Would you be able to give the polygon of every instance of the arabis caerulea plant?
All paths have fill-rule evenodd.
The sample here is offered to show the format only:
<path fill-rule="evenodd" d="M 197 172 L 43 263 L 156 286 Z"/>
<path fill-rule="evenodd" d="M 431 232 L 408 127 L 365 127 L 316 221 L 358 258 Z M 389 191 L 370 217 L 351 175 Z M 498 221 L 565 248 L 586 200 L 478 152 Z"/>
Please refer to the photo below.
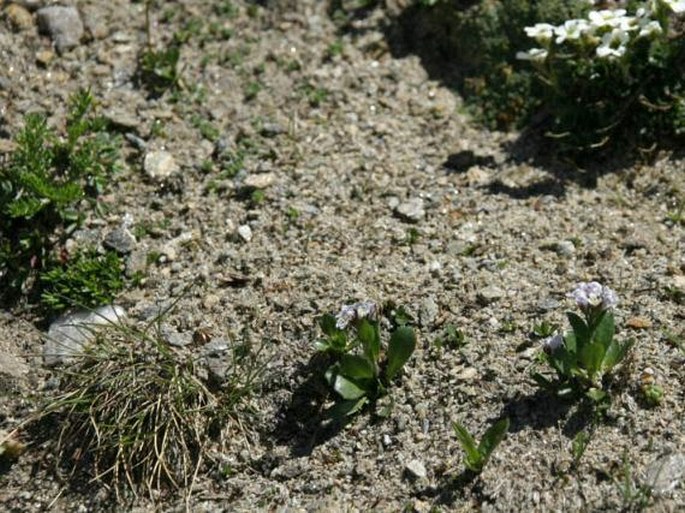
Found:
<path fill-rule="evenodd" d="M 545 340 L 543 346 L 545 359 L 557 373 L 557 381 L 553 382 L 538 373 L 532 377 L 543 387 L 554 390 L 561 396 L 571 396 L 583 393 L 597 402 L 605 397 L 605 379 L 624 358 L 633 344 L 631 340 L 621 343 L 614 339 L 615 329 L 613 310 L 618 303 L 617 295 L 613 290 L 596 282 L 584 283 L 579 284 L 569 295 L 575 302 L 580 311 L 581 315 L 571 312 L 566 313 L 572 329 L 563 334 L 557 334 Z"/>
<path fill-rule="evenodd" d="M 517 53 L 517 58 L 530 62 L 536 71 L 546 93 L 545 106 L 552 116 L 552 129 L 549 134 L 563 141 L 568 141 L 572 147 L 588 150 L 621 140 L 618 135 L 625 135 L 628 142 L 647 144 L 662 142 L 662 136 L 671 138 L 685 133 L 685 36 L 681 20 L 685 12 L 685 0 L 649 0 L 628 3 L 634 8 L 630 14 L 625 8 L 591 10 L 584 18 L 571 19 L 557 25 L 542 22 L 524 28 L 526 35 L 537 43 L 537 47 Z"/>
<path fill-rule="evenodd" d="M 416 345 L 416 338 L 412 329 L 406 326 L 399 326 L 391 333 L 386 350 L 382 351 L 380 327 L 380 310 L 374 302 L 361 302 L 343 306 L 337 316 L 325 315 L 321 318 L 319 323 L 326 338 L 316 343 L 317 349 L 331 354 L 333 362 L 325 373 L 326 380 L 342 400 L 331 410 L 331 415 L 339 417 L 351 415 L 359 411 L 366 405 L 386 395 L 391 382 L 413 353 Z"/>

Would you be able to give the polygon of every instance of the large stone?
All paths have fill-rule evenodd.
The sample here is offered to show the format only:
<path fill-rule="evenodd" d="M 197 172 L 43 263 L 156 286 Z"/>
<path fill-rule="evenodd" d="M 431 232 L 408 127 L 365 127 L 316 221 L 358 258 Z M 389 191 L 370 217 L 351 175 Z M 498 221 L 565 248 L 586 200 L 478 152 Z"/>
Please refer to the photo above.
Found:
<path fill-rule="evenodd" d="M 88 344 L 94 340 L 98 328 L 118 323 L 126 317 L 126 312 L 122 307 L 115 305 L 107 305 L 91 310 L 85 310 L 67 314 L 57 319 L 50 325 L 43 349 L 43 356 L 46 366 L 53 366 L 69 362 L 82 353 Z"/>
<path fill-rule="evenodd" d="M 132 252 L 135 247 L 136 240 L 132 233 L 128 229 L 121 227 L 107 233 L 103 241 L 104 246 L 115 251 L 120 254 L 124 255 Z"/>
<path fill-rule="evenodd" d="M 78 11 L 75 7 L 59 6 L 48 6 L 38 10 L 37 15 L 38 23 L 40 30 L 44 33 L 49 35 L 55 44 L 57 50 L 61 53 L 79 45 L 84 32 L 84 27 Z"/>
<path fill-rule="evenodd" d="M 643 477 L 643 484 L 649 487 L 656 496 L 668 494 L 676 489 L 679 485 L 685 481 L 685 454 L 676 453 L 663 456 L 657 459 L 650 464 L 646 470 Z"/>

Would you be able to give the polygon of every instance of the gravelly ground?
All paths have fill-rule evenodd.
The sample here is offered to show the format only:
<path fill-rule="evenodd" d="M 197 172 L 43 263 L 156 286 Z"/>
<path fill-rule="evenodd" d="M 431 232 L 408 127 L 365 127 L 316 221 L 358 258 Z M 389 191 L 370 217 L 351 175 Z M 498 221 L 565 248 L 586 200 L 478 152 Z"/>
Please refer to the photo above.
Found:
<path fill-rule="evenodd" d="M 372 11 L 339 32 L 323 1 L 273 2 L 249 17 L 246 3 L 235 1 L 236 17 L 219 17 L 209 1 L 166 2 L 155 13 L 154 39 L 162 44 L 192 16 L 201 20 L 200 28 L 183 47 L 181 100 L 151 99 L 135 82 L 136 57 L 145 41 L 143 4 L 116 0 L 79 3 L 89 36 L 71 52 L 50 55 L 52 43 L 31 24 L 14 30 L 7 15 L 0 30 L 2 137 L 16 133 L 26 112 L 44 108 L 58 127 L 63 122 L 66 97 L 79 87 L 90 87 L 102 110 L 126 134 L 123 167 L 105 198 L 110 210 L 103 218 L 93 214 L 83 235 L 98 238 L 121 225 L 125 213 L 147 226 L 128 259 L 129 269 L 146 269 L 145 284 L 122 294 L 119 302 L 135 316 L 169 300 L 198 278 L 202 284 L 182 299 L 170 321 L 181 334 L 206 325 L 216 333 L 265 341 L 271 358 L 265 392 L 254 401 L 260 412 L 248 444 L 238 437 L 218 456 L 236 471 L 223 479 L 215 466 L 202 470 L 189 506 L 192 511 L 431 511 L 614 511 L 631 507 L 620 486 L 628 466 L 632 483 L 665 454 L 685 454 L 684 354 L 666 340 L 666 333 L 683 334 L 685 314 L 670 290 L 685 289 L 685 231 L 666 217 L 685 192 L 684 160 L 665 153 L 653 163 L 598 175 L 596 187 L 583 187 L 578 170 L 541 166 L 507 152 L 517 135 L 481 131 L 464 113 L 460 98 L 428 76 L 417 56 L 394 57 L 385 37 L 393 9 Z M 364 414 L 335 434 L 318 430 L 300 398 L 308 391 L 307 369 L 319 315 L 361 298 L 404 304 L 416 319 L 421 341 L 394 394 L 396 405 L 391 418 L 377 423 Z M 635 356 L 607 420 L 599 426 L 578 468 L 572 468 L 571 439 L 585 425 L 583 415 L 539 393 L 528 378 L 539 345 L 530 335 L 533 324 L 545 320 L 563 325 L 568 293 L 578 281 L 598 279 L 619 292 L 619 336 L 636 338 Z M 4 357 L 0 377 L 0 423 L 9 430 L 27 415 L 48 373 L 40 368 L 40 338 L 29 317 L 7 312 L 0 319 L 0 351 Z M 80 493 L 61 486 L 48 470 L 38 446 L 1 475 L 0 503 L 7 511 L 90 511 L 107 507 L 106 493 Z M 509 415 L 512 429 L 479 479 L 466 481 L 451 421 L 459 420 L 479 436 L 492 419 Z M 143 172 L 144 152 L 162 149 L 172 153 L 179 170 L 160 183 Z M 653 368 L 666 396 L 660 408 L 646 409 L 639 401 L 639 375 L 645 367 Z M 242 171 L 233 179 L 220 176 L 216 149 L 233 149 L 250 140 Z M 462 330 L 468 343 L 460 350 L 439 349 L 432 343 L 450 323 Z M 652 511 L 677 511 L 685 507 L 685 484 L 653 502 Z M 264 187 L 264 201 L 245 199 L 246 183 Z M 161 509 L 175 511 L 188 505 L 182 496 L 166 498 Z M 226 41 L 208 34 L 211 22 L 233 31 Z M 415 459 L 426 467 L 426 477 L 411 476 L 406 466 Z M 219 141 L 205 139 L 199 128 L 204 122 L 218 129 Z M 396 213 L 407 201 L 415 208 L 408 218 Z M 248 278 L 239 287 L 230 281 L 234 275 Z M 260 90 L 250 99 L 250 84 L 257 82 Z M 144 266 L 150 253 L 158 256 L 157 263 Z M 142 501 L 131 510 L 153 509 Z M 444 164 L 463 160 L 456 170 Z M 251 238 L 238 233 L 249 225 Z"/>

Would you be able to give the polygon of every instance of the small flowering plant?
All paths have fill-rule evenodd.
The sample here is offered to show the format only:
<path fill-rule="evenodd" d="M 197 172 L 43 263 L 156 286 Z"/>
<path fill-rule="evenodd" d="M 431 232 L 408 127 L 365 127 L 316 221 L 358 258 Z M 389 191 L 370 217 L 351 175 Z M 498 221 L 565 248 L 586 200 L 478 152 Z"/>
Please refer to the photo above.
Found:
<path fill-rule="evenodd" d="M 532 376 L 541 387 L 554 390 L 561 396 L 572 396 L 582 392 L 598 403 L 606 397 L 604 386 L 605 377 L 609 376 L 615 366 L 622 362 L 633 345 L 632 339 L 621 344 L 614 338 L 615 324 L 612 310 L 618 303 L 618 298 L 613 290 L 596 282 L 583 282 L 569 295 L 581 311 L 581 315 L 571 312 L 566 313 L 572 329 L 564 334 L 557 334 L 546 339 L 543 345 L 545 359 L 557 373 L 558 379 L 555 383 L 538 373 Z"/>
<path fill-rule="evenodd" d="M 547 134 L 574 149 L 590 150 L 606 146 L 610 142 L 623 141 L 645 145 L 682 135 L 685 131 L 685 83 L 682 68 L 685 57 L 685 33 L 681 22 L 685 12 L 685 0 L 649 0 L 628 3 L 626 8 L 592 9 L 583 17 L 567 20 L 558 25 L 541 22 L 524 28 L 525 34 L 536 43 L 535 47 L 517 53 L 517 58 L 531 64 L 539 80 L 546 110 L 550 113 L 552 129 Z"/>
<path fill-rule="evenodd" d="M 366 301 L 343 306 L 339 313 L 335 316 L 328 314 L 321 318 L 319 324 L 326 338 L 316 342 L 316 348 L 331 355 L 333 362 L 325 372 L 325 379 L 342 400 L 330 412 L 332 417 L 343 417 L 355 414 L 368 404 L 386 395 L 391 382 L 411 356 L 416 346 L 416 335 L 410 327 L 403 325 L 397 327 L 391 334 L 385 351 L 382 350 L 380 323 L 380 310 L 375 303 Z"/>

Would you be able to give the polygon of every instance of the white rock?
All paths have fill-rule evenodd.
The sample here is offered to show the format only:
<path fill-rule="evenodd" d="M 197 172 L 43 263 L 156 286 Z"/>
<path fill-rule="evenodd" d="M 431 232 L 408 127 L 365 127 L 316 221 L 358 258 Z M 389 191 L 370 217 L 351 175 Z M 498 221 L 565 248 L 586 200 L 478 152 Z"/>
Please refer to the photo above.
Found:
<path fill-rule="evenodd" d="M 144 160 L 144 169 L 146 174 L 151 178 L 155 180 L 164 180 L 179 170 L 178 166 L 172 154 L 163 150 L 159 150 L 157 151 L 150 151 L 146 153 Z"/>
<path fill-rule="evenodd" d="M 91 310 L 85 310 L 67 314 L 57 319 L 50 325 L 43 350 L 44 363 L 48 366 L 52 366 L 68 362 L 83 352 L 86 345 L 94 340 L 96 328 L 118 323 L 126 317 L 125 309 L 117 305 L 107 305 Z"/>
<path fill-rule="evenodd" d="M 250 242 L 252 238 L 252 231 L 249 225 L 242 225 L 238 227 L 237 232 L 240 237 L 241 238 L 246 242 Z"/>
<path fill-rule="evenodd" d="M 415 478 L 422 479 L 427 476 L 427 471 L 423 462 L 417 459 L 414 459 L 407 463 L 405 467 L 408 473 Z"/>

